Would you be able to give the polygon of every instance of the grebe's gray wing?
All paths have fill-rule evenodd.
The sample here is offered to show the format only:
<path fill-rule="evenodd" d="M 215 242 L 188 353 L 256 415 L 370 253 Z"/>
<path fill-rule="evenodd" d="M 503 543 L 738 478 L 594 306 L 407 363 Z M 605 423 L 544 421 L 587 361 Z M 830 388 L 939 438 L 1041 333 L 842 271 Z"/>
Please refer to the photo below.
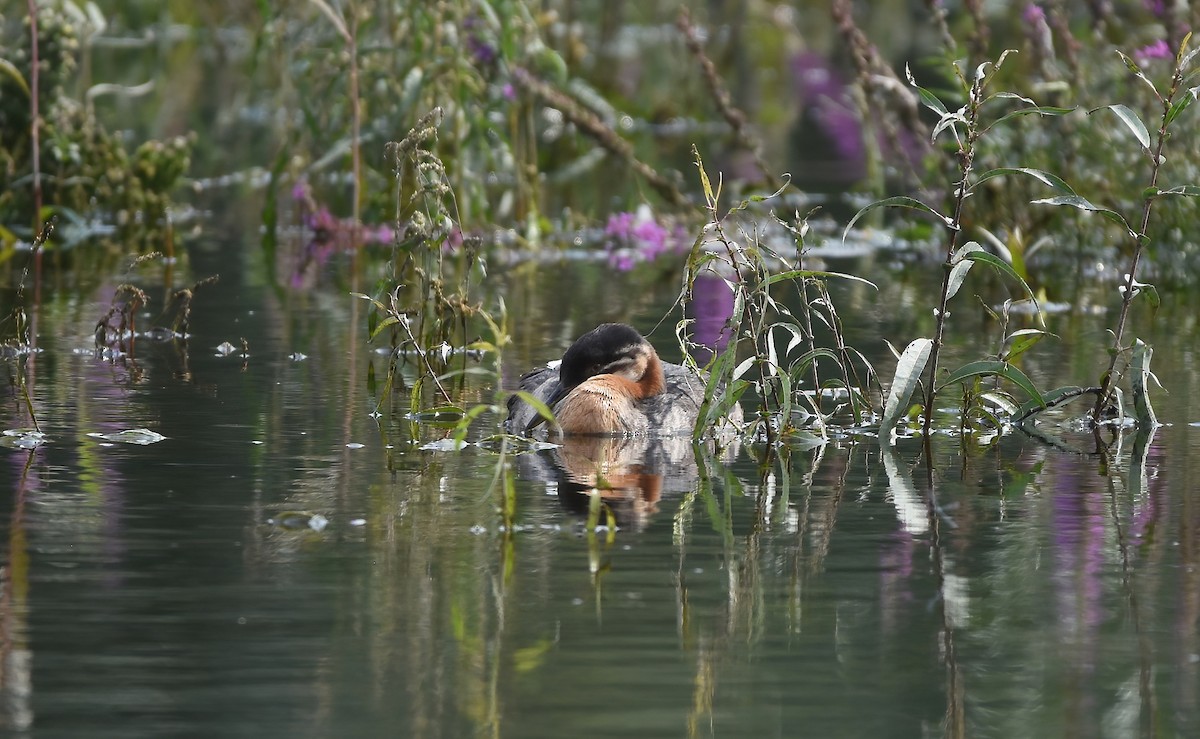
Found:
<path fill-rule="evenodd" d="M 529 393 L 543 402 L 548 403 L 550 399 L 561 393 L 562 386 L 560 382 L 557 362 L 554 366 L 545 366 L 534 369 L 522 376 L 518 382 L 518 389 Z M 508 417 L 504 425 L 507 432 L 524 436 L 529 425 L 539 418 L 535 409 L 514 393 L 509 396 L 507 403 Z"/>

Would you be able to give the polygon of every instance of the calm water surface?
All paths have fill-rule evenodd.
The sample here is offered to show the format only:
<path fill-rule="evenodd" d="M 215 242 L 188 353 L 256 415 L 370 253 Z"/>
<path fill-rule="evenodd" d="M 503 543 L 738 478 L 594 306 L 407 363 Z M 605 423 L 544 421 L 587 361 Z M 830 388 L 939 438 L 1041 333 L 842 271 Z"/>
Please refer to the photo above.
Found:
<path fill-rule="evenodd" d="M 1015 434 L 969 455 L 950 437 L 937 441 L 936 513 L 931 516 L 920 448 L 911 440 L 884 455 L 870 439 L 790 452 L 775 466 L 761 469 L 745 450 L 696 460 L 692 448 L 658 450 L 661 460 L 632 470 L 616 536 L 586 534 L 579 494 L 555 466 L 568 452 L 519 458 L 517 530 L 504 532 L 492 483 L 497 456 L 474 446 L 458 453 L 423 451 L 410 444 L 398 414 L 374 419 L 367 370 L 385 371 L 384 359 L 366 345 L 362 308 L 335 279 L 302 290 L 271 288 L 233 245 L 191 254 L 195 278 L 221 271 L 221 283 L 197 299 L 189 351 L 143 341 L 135 361 L 109 362 L 90 352 L 92 331 L 120 277 L 83 299 L 50 293 L 38 314 L 41 354 L 31 363 L 35 405 L 50 442 L 34 452 L 0 449 L 3 596 L 0 602 L 0 723 L 6 736 L 831 737 L 1200 736 L 1200 505 L 1190 471 L 1200 460 L 1194 322 L 1189 309 L 1164 306 L 1155 343 L 1162 421 L 1139 474 L 1130 437 L 1107 469 L 1086 438 L 1046 423 L 1052 444 Z M 505 360 L 505 377 L 561 352 L 572 338 L 603 319 L 625 318 L 647 332 L 669 304 L 674 283 L 623 285 L 643 301 L 619 316 L 594 309 L 615 278 L 601 268 L 574 266 L 515 270 L 503 278 L 515 336 Z M 900 344 L 925 331 L 919 285 L 896 284 L 877 296 L 849 291 L 841 307 L 865 351 L 882 357 L 881 336 Z M 1101 318 L 1068 314 L 1050 328 L 1070 338 L 1031 357 L 1025 369 L 1045 387 L 1095 375 Z M 143 427 L 168 437 L 150 446 L 112 444 L 88 435 Z M 322 531 L 271 524 L 287 511 L 319 513 L 329 522 Z M 0 428 L 23 427 L 22 405 L 11 392 L 0 408 Z M 217 356 L 214 346 L 246 337 L 251 356 Z M 947 352 L 977 358 L 980 330 Z M 669 326 L 651 337 L 667 354 L 672 340 Z M 567 308 L 547 284 L 570 286 Z M 471 389 L 469 402 L 491 397 L 491 386 Z"/>

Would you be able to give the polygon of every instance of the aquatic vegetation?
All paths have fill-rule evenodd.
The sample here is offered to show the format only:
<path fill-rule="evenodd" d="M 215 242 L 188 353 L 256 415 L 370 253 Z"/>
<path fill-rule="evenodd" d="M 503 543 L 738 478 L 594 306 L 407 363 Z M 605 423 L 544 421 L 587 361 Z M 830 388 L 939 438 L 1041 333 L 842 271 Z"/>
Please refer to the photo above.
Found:
<path fill-rule="evenodd" d="M 52 216 L 44 225 L 33 241 L 30 257 L 23 268 L 17 287 L 15 304 L 9 317 L 0 322 L 0 329 L 4 330 L 4 340 L 0 342 L 0 358 L 11 371 L 14 384 L 18 389 L 30 422 L 37 435 L 34 440 L 43 439 L 27 382 L 26 363 L 29 356 L 37 352 L 36 336 L 31 329 L 29 314 L 26 304 L 25 284 L 31 264 L 36 264 L 41 249 L 54 232 L 56 221 Z M 8 324 L 11 320 L 11 334 Z"/>
<path fill-rule="evenodd" d="M 1184 185 L 1162 189 L 1159 184 L 1164 148 L 1172 122 L 1195 100 L 1196 92 L 1182 87 L 1195 52 L 1187 53 L 1188 35 L 1182 40 L 1167 93 L 1162 93 L 1129 56 L 1120 56 L 1133 75 L 1148 85 L 1161 105 L 1160 123 L 1154 139 L 1136 112 L 1121 103 L 1103 106 L 1125 126 L 1149 158 L 1149 183 L 1143 191 L 1141 218 L 1136 227 L 1119 212 L 1082 197 L 1060 176 L 1028 167 L 1002 167 L 975 173 L 976 154 L 984 137 L 996 126 L 1019 116 L 1058 116 L 1071 112 L 1061 108 L 1037 106 L 1031 100 L 1011 92 L 987 93 L 1007 54 L 994 65 L 980 64 L 971 80 L 958 73 L 967 101 L 959 110 L 949 111 L 933 93 L 912 83 L 926 106 L 941 118 L 933 133 L 952 132 L 955 144 L 954 157 L 959 169 L 948 213 L 920 200 L 901 196 L 878 201 L 861 210 L 847 227 L 847 232 L 864 213 L 881 206 L 905 207 L 929 213 L 944 225 L 947 231 L 941 298 L 934 311 L 936 323 L 935 338 L 914 340 L 898 358 L 898 366 L 884 411 L 880 433 L 892 434 L 922 373 L 928 367 L 923 408 L 925 437 L 931 433 L 936 391 L 956 383 L 964 384 L 964 418 L 974 413 L 990 419 L 993 415 L 979 410 L 979 401 L 988 400 L 1016 419 L 1023 420 L 1040 409 L 1086 393 L 1097 396 L 1090 420 L 1097 427 L 1107 418 L 1123 424 L 1123 412 L 1110 410 L 1119 374 L 1116 369 L 1122 356 L 1132 353 L 1135 413 L 1142 426 L 1151 429 L 1157 424 L 1148 396 L 1150 349 L 1139 341 L 1127 348 L 1122 342 L 1131 304 L 1141 294 L 1156 308 L 1159 300 L 1154 286 L 1138 281 L 1138 268 L 1151 237 L 1148 231 L 1155 202 L 1166 197 L 1190 198 L 1200 195 L 1200 187 Z M 1109 361 L 1098 388 L 1063 387 L 1043 395 L 1012 362 L 1046 334 L 1043 329 L 1025 329 L 1006 336 L 996 359 L 969 363 L 943 379 L 939 374 L 938 359 L 945 331 L 949 300 L 956 294 L 974 262 L 988 264 L 1015 280 L 1033 301 L 1032 289 L 1010 264 L 971 242 L 959 245 L 966 201 L 982 184 L 994 178 L 1026 176 L 1063 194 L 1031 201 L 1035 204 L 1069 207 L 1098 214 L 1122 227 L 1131 242 L 1129 267 L 1123 278 L 1121 308 L 1109 350 Z M 979 380 L 988 376 L 1020 387 L 1029 400 L 1019 408 L 1010 397 L 980 392 Z M 1006 100 L 1017 100 L 1016 108 L 992 120 L 982 118 L 985 105 Z M 966 386 L 967 379 L 976 383 L 973 389 Z"/>
<path fill-rule="evenodd" d="M 758 400 L 758 413 L 747 429 L 748 438 L 765 440 L 770 446 L 809 431 L 825 438 L 827 420 L 847 406 L 855 423 L 861 423 L 870 410 L 871 383 L 876 373 L 864 355 L 846 344 L 841 322 L 826 283 L 831 279 L 847 280 L 875 288 L 869 281 L 853 275 L 804 268 L 807 221 L 797 213 L 792 222 L 779 222 L 795 237 L 796 257 L 790 258 L 761 242 L 753 232 L 731 231 L 726 222 L 750 206 L 746 200 L 722 214 L 720 207 L 720 187 L 713 188 L 698 152 L 694 152 L 710 219 L 690 254 L 680 303 L 693 300 L 697 280 L 704 274 L 716 275 L 734 295 L 732 313 L 728 319 L 731 340 L 709 361 L 705 403 L 697 419 L 695 435 L 702 438 L 751 388 Z M 680 322 L 676 330 L 688 361 L 695 366 L 690 318 Z M 794 291 L 796 309 L 773 294 L 779 284 Z M 815 326 L 829 334 L 831 346 L 819 346 Z M 827 396 L 839 401 L 830 409 L 824 401 Z"/>
<path fill-rule="evenodd" d="M 103 214 L 116 228 L 113 241 L 133 241 L 154 249 L 170 238 L 171 226 L 168 215 L 172 192 L 188 169 L 195 136 L 179 134 L 164 141 L 146 140 L 129 151 L 121 137 L 107 130 L 95 117 L 93 98 L 115 88 L 98 84 L 84 92 L 85 101 L 75 99 L 67 88 L 76 76 L 83 40 L 106 24 L 96 5 L 90 4 L 86 13 L 72 2 L 38 3 L 36 16 L 26 15 L 22 33 L 15 33 L 11 26 L 0 23 L 9 53 L 0 76 L 0 183 L 0 240 L 10 249 L 18 235 L 29 233 L 23 223 L 40 222 L 48 211 L 85 225 L 93 214 Z M 72 246 L 76 241 L 66 241 L 57 248 Z"/>
<path fill-rule="evenodd" d="M 975 242 L 960 243 L 968 200 L 979 186 L 994 178 L 1023 172 L 1055 186 L 1059 179 L 1031 170 L 1002 168 L 976 173 L 976 156 L 983 140 L 993 128 L 1023 116 L 1055 116 L 1067 113 L 1067 109 L 1039 106 L 1031 100 L 1008 92 L 993 93 L 989 89 L 1008 54 L 1002 55 L 995 64 L 981 63 L 969 78 L 955 65 L 965 103 L 956 110 L 949 110 L 935 95 L 910 79 L 925 106 L 940 116 L 932 136 L 945 133 L 954 143 L 951 153 L 958 167 L 952 199 L 945 211 L 921 200 L 900 196 L 874 202 L 858 212 L 846 227 L 847 233 L 863 215 L 878 207 L 901 207 L 927 213 L 946 229 L 940 297 L 934 308 L 935 337 L 914 339 L 898 357 L 898 366 L 881 419 L 881 435 L 890 437 L 908 407 L 908 402 L 923 372 L 927 372 L 923 408 L 923 431 L 927 439 L 932 430 L 936 392 L 971 379 L 990 377 L 1007 381 L 1021 388 L 1031 400 L 1044 407 L 1044 397 L 1013 362 L 1020 353 L 1007 352 L 994 361 L 967 364 L 942 379 L 938 360 L 946 331 L 950 302 L 975 264 L 989 265 L 1014 280 L 1037 306 L 1030 288 L 1009 263 L 986 251 Z M 1045 333 L 1038 328 L 1021 334 L 1022 351 Z M 1009 100 L 1016 104 L 1008 110 L 991 111 Z M 1005 344 L 1014 340 L 1014 335 L 1004 338 Z"/>
<path fill-rule="evenodd" d="M 1165 199 L 1179 198 L 1188 199 L 1200 196 L 1200 185 L 1189 184 L 1161 187 L 1166 146 L 1176 120 L 1196 99 L 1200 87 L 1185 88 L 1185 80 L 1195 78 L 1190 68 L 1200 49 L 1188 51 L 1189 33 L 1184 37 L 1174 58 L 1174 68 L 1166 91 L 1162 92 L 1131 58 L 1120 54 L 1132 75 L 1147 85 L 1160 105 L 1159 125 L 1152 138 L 1146 125 L 1134 110 L 1122 104 L 1112 104 L 1104 108 L 1112 112 L 1136 139 L 1149 167 L 1148 181 L 1143 191 L 1140 219 L 1132 220 L 1109 208 L 1099 206 L 1073 192 L 1036 201 L 1047 205 L 1066 206 L 1099 214 L 1123 227 L 1130 245 L 1128 266 L 1119 289 L 1122 297 L 1120 313 L 1112 333 L 1108 365 L 1101 377 L 1100 388 L 1092 415 L 1092 423 L 1099 424 L 1108 412 L 1120 374 L 1117 364 L 1131 352 L 1138 369 L 1133 374 L 1138 420 L 1152 426 L 1156 423 L 1146 396 L 1145 376 L 1149 371 L 1149 350 L 1139 341 L 1128 347 L 1122 345 L 1133 300 L 1141 296 L 1155 310 L 1160 299 L 1154 286 L 1139 281 L 1139 270 L 1152 239 L 1150 228 L 1156 204 Z"/>

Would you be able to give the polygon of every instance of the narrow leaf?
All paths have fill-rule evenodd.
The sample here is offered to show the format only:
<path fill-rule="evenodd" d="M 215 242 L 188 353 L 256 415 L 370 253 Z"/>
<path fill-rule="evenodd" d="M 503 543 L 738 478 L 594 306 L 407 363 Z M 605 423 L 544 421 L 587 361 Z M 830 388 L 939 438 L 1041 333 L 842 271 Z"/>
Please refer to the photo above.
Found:
<path fill-rule="evenodd" d="M 1122 52 L 1118 50 L 1117 52 L 1129 71 L 1149 86 L 1157 99 L 1162 100 L 1161 95 L 1151 80 L 1142 72 L 1140 68 L 1132 59 Z"/>
<path fill-rule="evenodd" d="M 1165 190 L 1161 190 L 1154 194 L 1157 196 L 1170 195 L 1174 196 L 1195 197 L 1200 196 L 1200 186 L 1192 185 L 1182 185 Z"/>
<path fill-rule="evenodd" d="M 1165 126 L 1169 126 L 1184 110 L 1188 108 L 1195 99 L 1195 87 L 1191 91 L 1181 96 L 1174 102 L 1168 111 L 1164 122 Z"/>
<path fill-rule="evenodd" d="M 878 290 L 877 286 L 870 281 L 852 274 L 836 272 L 812 270 L 791 270 L 770 275 L 762 284 L 769 285 L 782 281 L 807 278 L 811 277 L 824 278 L 834 277 L 863 283 Z"/>
<path fill-rule="evenodd" d="M 952 265 L 947 281 L 947 300 L 954 297 L 963 283 L 967 274 L 974 263 L 972 260 L 966 259 L 966 255 L 974 251 L 983 251 L 982 247 L 976 242 L 972 241 L 965 244 L 956 251 L 951 260 Z"/>
<path fill-rule="evenodd" d="M 1137 236 L 1123 217 L 1115 211 L 1094 204 L 1079 195 L 1065 195 L 1031 201 L 1032 204 L 1044 204 L 1054 206 L 1067 206 L 1086 211 L 1098 213 L 1109 220 L 1122 226 L 1132 238 Z"/>
<path fill-rule="evenodd" d="M 542 401 L 529 392 L 519 390 L 514 392 L 519 398 L 533 408 L 536 413 L 545 421 L 553 423 L 555 419 L 553 411 Z"/>
<path fill-rule="evenodd" d="M 948 386 L 955 384 L 977 377 L 997 376 L 1020 387 L 1027 395 L 1041 406 L 1045 406 L 1045 400 L 1031 380 L 1018 368 L 1003 362 L 992 360 L 981 360 L 964 365 L 950 374 L 939 387 L 938 392 Z"/>
<path fill-rule="evenodd" d="M 1029 168 L 996 168 L 985 172 L 978 177 L 972 189 L 983 182 L 995 177 L 1013 174 L 1018 174 L 1028 176 L 1060 192 L 1070 195 L 1076 194 L 1069 184 L 1054 174 L 1037 169 Z"/>
<path fill-rule="evenodd" d="M 1134 135 L 1142 147 L 1148 151 L 1150 147 L 1150 138 L 1149 133 L 1145 125 L 1134 111 L 1122 104 L 1113 104 L 1091 111 L 1106 109 L 1112 110 Z"/>
<path fill-rule="evenodd" d="M 27 82 L 17 67 L 12 63 L 6 59 L 0 57 L 0 72 L 11 78 L 26 95 L 30 96 L 31 92 Z"/>
<path fill-rule="evenodd" d="M 890 439 L 898 422 L 908 408 L 910 399 L 920 380 L 921 375 L 932 353 L 933 340 L 925 338 L 920 338 L 912 341 L 901 354 L 885 405 L 879 431 L 881 441 L 886 438 Z"/>
<path fill-rule="evenodd" d="M 1050 334 L 1048 332 L 1037 329 L 1023 329 L 1014 332 L 1005 338 L 1005 348 L 1001 355 L 1001 359 L 1006 362 L 1013 362 L 1034 345 Z"/>
<path fill-rule="evenodd" d="M 963 259 L 985 263 L 1017 282 L 1022 287 L 1033 303 L 1040 323 L 1045 325 L 1040 306 L 1032 290 L 1028 284 L 1016 271 L 1012 265 L 995 255 L 981 249 L 977 251 L 972 251 L 964 254 Z"/>
<path fill-rule="evenodd" d="M 952 225 L 953 221 L 925 203 L 910 197 L 902 196 L 896 196 L 873 202 L 859 210 L 846 226 L 843 235 L 843 243 L 851 229 L 859 219 L 872 210 L 882 207 L 903 207 L 926 212 L 933 215 L 948 227 Z"/>
<path fill-rule="evenodd" d="M 1135 342 L 1131 363 L 1131 382 L 1134 399 L 1135 413 L 1140 426 L 1144 428 L 1155 428 L 1158 424 L 1156 415 L 1150 402 L 1148 391 L 1148 380 L 1151 375 L 1149 367 L 1154 349 L 1139 339 Z"/>
<path fill-rule="evenodd" d="M 944 116 L 947 112 L 945 107 L 940 100 L 932 92 L 917 84 L 909 66 L 906 63 L 905 68 L 906 78 L 910 85 L 916 89 L 923 104 L 932 111 L 936 113 L 940 116 Z"/>

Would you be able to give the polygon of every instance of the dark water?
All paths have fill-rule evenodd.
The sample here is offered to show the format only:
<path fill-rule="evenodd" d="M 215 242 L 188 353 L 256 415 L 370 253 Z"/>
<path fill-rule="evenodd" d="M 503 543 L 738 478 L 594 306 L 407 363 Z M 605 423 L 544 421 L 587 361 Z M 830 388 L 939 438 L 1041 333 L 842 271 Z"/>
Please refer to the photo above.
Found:
<path fill-rule="evenodd" d="M 937 440 L 933 515 L 919 445 L 909 440 L 884 455 L 870 438 L 790 451 L 778 464 L 761 468 L 744 449 L 730 460 L 673 449 L 675 467 L 630 482 L 616 535 L 585 533 L 579 498 L 530 457 L 518 462 L 516 531 L 504 531 L 492 482 L 497 456 L 475 446 L 456 452 L 423 451 L 407 441 L 403 418 L 373 419 L 366 373 L 386 367 L 365 341 L 363 306 L 335 276 L 305 289 L 274 289 L 239 257 L 251 247 L 194 248 L 190 265 L 197 278 L 220 270 L 223 281 L 197 299 L 189 351 L 142 341 L 135 360 L 109 362 L 90 352 L 92 330 L 120 278 L 81 298 L 50 292 L 38 313 L 40 354 L 30 363 L 34 402 L 50 443 L 32 452 L 0 448 L 3 593 L 0 603 L 0 723 L 6 736 L 495 736 L 524 737 L 597 736 L 1200 736 L 1200 502 L 1190 475 L 1199 450 L 1194 318 L 1168 301 L 1154 326 L 1139 329 L 1156 347 L 1161 428 L 1137 468 L 1131 436 L 1107 462 L 1091 454 L 1090 438 L 1045 423 L 1053 444 L 1014 434 L 969 454 L 950 435 Z M 615 276 L 596 266 L 540 267 L 501 274 L 515 341 L 504 357 L 505 376 L 558 353 L 576 335 L 603 319 L 627 318 L 648 332 L 669 303 L 675 282 Z M 858 343 L 882 357 L 881 336 L 901 344 L 926 329 L 919 285 L 894 284 L 879 295 L 847 291 L 841 307 Z M 1095 375 L 1103 319 L 1077 311 L 1051 319 L 1064 341 L 1032 355 L 1025 368 L 1044 387 Z M 89 435 L 144 427 L 168 437 L 149 446 L 110 444 Z M 286 511 L 320 513 L 329 523 L 322 531 L 270 524 Z M 974 358 L 985 350 L 983 331 L 960 330 L 948 353 Z M 27 425 L 15 394 L 0 405 L 0 428 Z M 214 346 L 246 337 L 251 356 L 217 356 Z M 615 289 L 638 298 L 622 313 L 603 300 Z M 670 325 L 651 336 L 668 353 Z M 470 391 L 471 402 L 492 396 L 485 384 Z"/>

